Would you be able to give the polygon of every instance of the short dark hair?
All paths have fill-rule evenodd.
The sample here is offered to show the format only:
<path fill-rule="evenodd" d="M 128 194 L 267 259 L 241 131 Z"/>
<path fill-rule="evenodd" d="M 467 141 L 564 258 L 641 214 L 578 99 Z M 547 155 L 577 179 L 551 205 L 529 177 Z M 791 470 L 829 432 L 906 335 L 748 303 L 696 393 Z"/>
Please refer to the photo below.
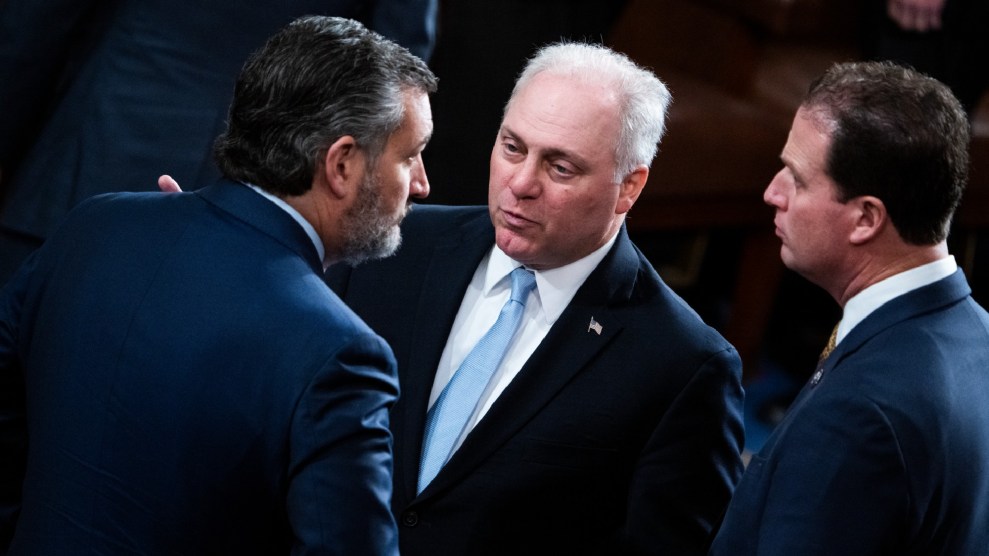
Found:
<path fill-rule="evenodd" d="M 373 161 L 383 150 L 389 136 L 401 125 L 404 115 L 403 92 L 411 89 L 430 93 L 436 91 L 437 79 L 424 62 L 402 47 L 367 29 L 356 21 L 334 17 L 309 16 L 298 19 L 285 26 L 248 59 L 238 78 L 229 113 L 227 130 L 214 143 L 214 157 L 222 172 L 229 178 L 250 183 L 277 195 L 299 196 L 309 190 L 319 161 L 331 145 L 341 137 L 350 135 Z"/>
<path fill-rule="evenodd" d="M 826 160 L 826 172 L 839 186 L 839 199 L 843 202 L 858 196 L 871 195 L 881 199 L 886 207 L 891 221 L 904 240 L 914 245 L 931 245 L 944 240 L 968 179 L 970 129 L 965 110 L 946 85 L 911 69 L 888 62 L 836 63 L 811 85 L 801 107 L 818 115 L 830 128 L 831 144 Z"/>

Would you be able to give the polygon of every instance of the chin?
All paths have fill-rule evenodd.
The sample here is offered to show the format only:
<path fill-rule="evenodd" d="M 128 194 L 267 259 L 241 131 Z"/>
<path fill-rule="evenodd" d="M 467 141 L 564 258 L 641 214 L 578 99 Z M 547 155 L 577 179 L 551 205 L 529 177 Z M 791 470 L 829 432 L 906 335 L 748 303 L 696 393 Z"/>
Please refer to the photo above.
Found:
<path fill-rule="evenodd" d="M 401 245 L 402 239 L 400 227 L 397 224 L 391 228 L 379 247 L 371 258 L 378 259 L 387 257 L 392 255 L 398 250 Z"/>
<path fill-rule="evenodd" d="M 368 234 L 355 237 L 344 253 L 342 259 L 353 266 L 364 262 L 383 258 L 393 255 L 401 245 L 401 230 L 397 224 L 378 234 Z"/>
<path fill-rule="evenodd" d="M 522 237 L 516 233 L 500 228 L 496 232 L 496 243 L 500 249 L 510 257 L 516 260 L 521 261 L 525 259 L 525 255 L 531 250 L 532 245 L 527 239 Z"/>

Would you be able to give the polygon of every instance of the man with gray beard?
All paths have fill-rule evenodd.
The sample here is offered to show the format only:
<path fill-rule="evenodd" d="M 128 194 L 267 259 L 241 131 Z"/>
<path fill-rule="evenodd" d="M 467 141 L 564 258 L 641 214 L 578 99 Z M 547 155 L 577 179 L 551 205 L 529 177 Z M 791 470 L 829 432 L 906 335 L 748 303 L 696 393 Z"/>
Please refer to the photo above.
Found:
<path fill-rule="evenodd" d="M 391 349 L 332 293 L 321 277 L 326 266 L 336 261 L 360 261 L 389 254 L 399 246 L 399 226 L 412 197 L 426 196 L 429 188 L 420 155 L 433 130 L 428 96 L 437 80 L 421 60 L 352 20 L 308 16 L 286 26 L 249 59 L 237 82 L 226 131 L 215 144 L 215 156 L 225 176 L 214 185 L 189 193 L 113 193 L 82 203 L 0 292 L 0 554 L 397 554 L 396 524 L 390 512 L 392 456 L 388 412 L 398 396 L 395 362 Z"/>

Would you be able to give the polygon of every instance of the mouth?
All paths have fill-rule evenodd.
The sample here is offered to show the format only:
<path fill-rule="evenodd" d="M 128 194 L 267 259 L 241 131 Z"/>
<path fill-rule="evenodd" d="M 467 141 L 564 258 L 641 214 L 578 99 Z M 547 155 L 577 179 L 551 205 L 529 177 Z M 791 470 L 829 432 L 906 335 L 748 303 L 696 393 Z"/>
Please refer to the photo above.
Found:
<path fill-rule="evenodd" d="M 500 211 L 505 222 L 509 227 L 519 228 L 536 225 L 536 222 L 516 212 L 501 208 Z"/>

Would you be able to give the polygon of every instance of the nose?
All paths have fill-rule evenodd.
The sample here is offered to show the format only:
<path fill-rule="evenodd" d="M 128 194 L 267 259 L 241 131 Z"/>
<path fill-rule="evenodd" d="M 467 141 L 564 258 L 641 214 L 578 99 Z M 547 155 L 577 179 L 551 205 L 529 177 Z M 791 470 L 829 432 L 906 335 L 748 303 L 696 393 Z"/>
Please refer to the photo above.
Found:
<path fill-rule="evenodd" d="M 541 186 L 539 178 L 539 163 L 532 157 L 527 157 L 523 162 L 515 166 L 515 171 L 509 179 L 508 185 L 514 196 L 518 198 L 529 198 L 538 196 Z"/>
<path fill-rule="evenodd" d="M 784 169 L 781 169 L 773 178 L 765 190 L 763 195 L 763 199 L 766 204 L 780 209 L 784 208 L 785 202 L 785 196 L 782 190 L 783 175 Z"/>
<path fill-rule="evenodd" d="M 417 158 L 416 163 L 411 175 L 410 191 L 409 196 L 415 198 L 426 198 L 430 192 L 430 188 L 424 165 L 420 154 Z"/>

